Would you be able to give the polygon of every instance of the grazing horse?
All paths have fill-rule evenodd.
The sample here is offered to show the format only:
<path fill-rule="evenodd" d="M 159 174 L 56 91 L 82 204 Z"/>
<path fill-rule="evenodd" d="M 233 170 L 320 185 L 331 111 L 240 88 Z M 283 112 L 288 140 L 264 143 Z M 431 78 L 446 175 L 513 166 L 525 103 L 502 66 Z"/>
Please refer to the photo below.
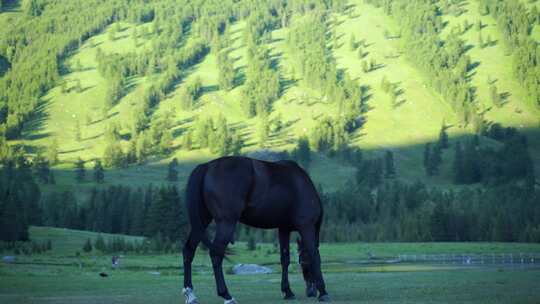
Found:
<path fill-rule="evenodd" d="M 202 241 L 209 249 L 218 295 L 224 299 L 225 304 L 236 303 L 228 291 L 223 274 L 222 263 L 227 245 L 233 242 L 236 224 L 240 222 L 253 227 L 267 229 L 278 229 L 279 236 L 282 272 L 281 290 L 285 299 L 294 299 L 294 294 L 290 288 L 288 278 L 290 232 L 298 231 L 300 235 L 299 248 L 301 265 L 306 283 L 306 295 L 315 297 L 318 289 L 320 301 L 329 302 L 330 298 L 326 292 L 320 264 L 319 245 L 319 235 L 323 212 L 319 196 L 307 173 L 293 161 L 268 162 L 242 157 L 223 157 L 198 166 L 191 172 L 186 189 L 186 200 L 191 229 L 183 250 L 184 278 L 184 293 L 187 304 L 199 303 L 193 291 L 191 266 L 197 246 Z M 215 238 L 212 243 L 208 238 L 206 228 L 213 219 L 216 224 Z"/>

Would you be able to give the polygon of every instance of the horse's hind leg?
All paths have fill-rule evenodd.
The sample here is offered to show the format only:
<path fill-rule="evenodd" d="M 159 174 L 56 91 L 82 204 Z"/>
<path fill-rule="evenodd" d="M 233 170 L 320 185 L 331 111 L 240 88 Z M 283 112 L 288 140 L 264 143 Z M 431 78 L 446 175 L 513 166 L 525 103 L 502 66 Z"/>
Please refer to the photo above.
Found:
<path fill-rule="evenodd" d="M 190 233 L 182 251 L 183 255 L 184 277 L 184 287 L 183 292 L 186 298 L 186 304 L 194 304 L 198 303 L 197 299 L 193 291 L 192 276 L 192 263 L 197 247 L 200 242 L 199 238 L 195 236 L 193 232 Z M 204 227 L 208 226 L 210 219 L 205 219 L 203 222 Z"/>
<path fill-rule="evenodd" d="M 183 255 L 184 277 L 184 287 L 183 292 L 186 299 L 186 304 L 194 304 L 198 303 L 197 299 L 193 291 L 192 276 L 192 263 L 199 241 L 193 235 L 191 232 L 184 246 L 182 251 Z"/>
<path fill-rule="evenodd" d="M 216 232 L 215 237 L 212 248 L 210 250 L 210 255 L 216 283 L 217 291 L 217 295 L 225 299 L 225 303 L 230 304 L 236 303 L 229 293 L 226 285 L 222 268 L 222 264 L 226 248 L 228 244 L 232 241 L 234 232 L 235 230 L 236 222 L 225 222 L 221 221 L 216 223 Z"/>
<path fill-rule="evenodd" d="M 288 277 L 288 268 L 290 264 L 290 231 L 285 229 L 279 229 L 280 254 L 280 258 L 282 269 L 281 291 L 285 294 L 284 299 L 294 299 L 295 297 L 294 293 L 291 291 L 289 282 Z"/>
<path fill-rule="evenodd" d="M 322 275 L 321 266 L 321 261 L 319 252 L 317 244 L 318 244 L 316 232 L 315 227 L 309 227 L 304 229 L 300 229 L 299 232 L 301 235 L 303 249 L 308 253 L 311 266 L 311 270 L 316 287 L 319 292 L 319 300 L 324 302 L 331 301 L 325 288 L 325 283 Z"/>

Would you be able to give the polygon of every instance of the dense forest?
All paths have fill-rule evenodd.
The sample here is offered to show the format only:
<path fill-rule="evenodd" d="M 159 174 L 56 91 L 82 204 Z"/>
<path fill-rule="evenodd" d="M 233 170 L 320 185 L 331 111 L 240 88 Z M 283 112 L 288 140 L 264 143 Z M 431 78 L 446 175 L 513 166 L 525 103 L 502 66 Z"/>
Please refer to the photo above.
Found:
<path fill-rule="evenodd" d="M 0 22 L 9 21 L 0 33 L 0 239 L 7 242 L 27 241 L 29 225 L 42 225 L 132 235 L 176 242 L 183 240 L 189 228 L 184 210 L 183 179 L 196 161 L 228 155 L 250 155 L 258 150 L 281 159 L 294 159 L 311 174 L 331 175 L 325 179 L 337 180 L 327 168 L 345 168 L 350 173 L 337 187 L 318 186 L 326 212 L 323 241 L 509 241 L 540 242 L 540 192 L 535 174 L 540 98 L 540 69 L 535 28 L 540 22 L 536 1 L 488 0 L 469 1 L 449 0 L 352 0 L 232 0 L 190 1 L 100 0 L 78 1 L 44 0 L 0 0 Z M 409 126 L 397 111 L 409 107 L 420 113 L 425 106 L 447 114 L 430 125 L 425 113 L 406 120 L 426 119 L 424 125 Z M 499 78 L 477 74 L 497 70 L 477 52 L 498 50 L 506 61 Z M 385 70 L 396 62 L 419 73 L 414 87 L 424 93 L 411 92 L 406 79 Z M 139 179 L 135 187 L 116 178 L 138 170 L 155 172 L 158 167 L 162 180 Z M 369 29 L 352 28 L 346 23 L 366 17 L 364 11 L 374 10 L 382 24 Z M 275 235 L 240 227 L 236 237 L 243 240 L 275 241 Z M 422 134 L 404 144 L 384 141 L 408 127 L 409 134 Z M 366 31 L 384 31 L 384 37 L 357 38 Z M 362 141 L 373 132 L 381 141 L 369 146 Z M 518 118 L 525 113 L 535 121 L 526 125 Z M 81 112 L 68 112 L 69 102 L 77 109 Z M 50 128 L 54 123 L 61 124 L 54 132 Z M 369 127 L 374 120 L 383 126 Z M 513 114 L 517 120 L 503 120 Z M 499 41 L 489 35 L 497 32 Z M 478 37 L 472 44 L 468 36 Z"/>
<path fill-rule="evenodd" d="M 322 237 L 324 241 L 504 241 L 540 242 L 540 193 L 537 189 L 525 138 L 514 130 L 502 130 L 504 148 L 499 151 L 478 150 L 478 137 L 464 143 L 455 142 L 456 156 L 452 163 L 456 183 L 473 184 L 480 182 L 484 187 L 450 191 L 429 188 L 420 182 L 409 184 L 398 181 L 391 151 L 377 159 L 363 159 L 361 150 L 350 151 L 348 161 L 356 170 L 356 176 L 337 192 L 327 192 L 319 186 L 322 201 L 325 208 L 325 224 Z M 142 235 L 152 238 L 164 239 L 172 242 L 184 240 L 189 229 L 182 194 L 183 190 L 174 185 L 157 187 L 149 184 L 145 189 L 111 185 L 100 189 L 93 188 L 87 201 L 79 202 L 71 191 L 54 191 L 42 197 L 36 179 L 42 179 L 41 183 L 50 182 L 48 173 L 44 179 L 41 166 L 31 166 L 24 157 L 19 157 L 16 163 L 8 162 L 1 171 L 3 200 L 1 212 L 2 239 L 6 241 L 24 240 L 28 238 L 28 225 L 43 225 L 121 234 Z M 296 160 L 309 170 L 309 159 L 311 152 L 305 141 L 301 141 L 291 155 L 282 152 L 280 158 Z M 241 225 L 236 236 L 242 240 L 256 239 L 269 242 L 277 241 L 274 233 L 256 231 Z M 101 183 L 106 177 L 106 171 L 97 165 L 90 174 L 82 166 L 75 171 L 73 178 L 82 184 L 89 178 Z M 177 182 L 177 163 L 174 158 L 163 178 L 171 182 Z M 441 136 L 440 140 L 433 144 L 441 150 L 446 138 Z M 487 136 L 494 136 L 500 132 L 494 130 Z M 426 171 L 431 167 L 429 157 L 426 166 Z"/>

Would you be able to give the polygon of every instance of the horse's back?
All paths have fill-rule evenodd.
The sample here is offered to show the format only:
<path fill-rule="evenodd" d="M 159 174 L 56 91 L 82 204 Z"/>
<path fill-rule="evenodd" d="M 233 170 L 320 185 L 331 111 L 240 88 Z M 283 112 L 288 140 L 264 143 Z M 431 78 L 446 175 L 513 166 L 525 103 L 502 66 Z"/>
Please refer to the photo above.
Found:
<path fill-rule="evenodd" d="M 208 169 L 206 175 L 204 185 L 204 193 L 206 205 L 216 220 L 225 219 L 241 218 L 243 223 L 262 228 L 274 228 L 306 217 L 313 218 L 321 212 L 320 203 L 315 189 L 308 175 L 293 161 L 268 162 L 244 157 L 222 157 L 206 164 Z"/>

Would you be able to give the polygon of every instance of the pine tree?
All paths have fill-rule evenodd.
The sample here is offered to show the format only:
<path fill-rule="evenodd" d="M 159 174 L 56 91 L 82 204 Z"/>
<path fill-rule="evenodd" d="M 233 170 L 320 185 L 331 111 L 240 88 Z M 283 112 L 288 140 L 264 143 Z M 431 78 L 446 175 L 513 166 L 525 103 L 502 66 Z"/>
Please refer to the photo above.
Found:
<path fill-rule="evenodd" d="M 476 23 L 476 31 L 480 32 L 482 29 L 483 25 L 481 20 L 478 20 Z"/>
<path fill-rule="evenodd" d="M 443 124 L 441 127 L 439 134 L 439 138 L 438 145 L 442 148 L 440 149 L 445 149 L 449 148 L 448 135 L 446 131 L 447 128 L 444 123 Z"/>
<path fill-rule="evenodd" d="M 241 154 L 241 150 L 243 145 L 243 141 L 242 139 L 236 132 L 232 131 L 231 130 L 231 135 L 230 154 L 236 156 L 242 155 Z"/>
<path fill-rule="evenodd" d="M 50 176 L 50 171 L 49 162 L 40 154 L 42 153 L 38 153 L 38 155 L 34 158 L 33 163 L 35 173 L 39 181 L 45 184 L 49 184 L 50 182 L 49 178 Z"/>
<path fill-rule="evenodd" d="M 262 115 L 262 116 L 259 123 L 258 132 L 258 139 L 259 145 L 260 147 L 264 147 L 268 144 L 269 130 L 269 126 L 268 119 L 267 115 Z"/>
<path fill-rule="evenodd" d="M 54 171 L 50 170 L 49 173 L 49 175 L 48 180 L 49 184 L 54 185 L 56 184 L 55 178 Z"/>
<path fill-rule="evenodd" d="M 172 148 L 172 143 L 173 139 L 172 136 L 172 132 L 169 130 L 165 130 L 162 134 L 159 146 L 160 148 L 160 152 L 165 155 L 169 153 L 171 153 L 170 152 Z"/>
<path fill-rule="evenodd" d="M 465 145 L 463 153 L 463 163 L 464 173 L 463 175 L 465 183 L 470 184 L 479 182 L 481 179 L 481 173 L 479 165 L 479 158 L 477 149 L 477 145 L 475 144 L 474 140 L 469 140 Z"/>
<path fill-rule="evenodd" d="M 432 150 L 432 152 L 430 162 L 431 171 L 433 175 L 438 175 L 439 171 L 439 168 L 442 162 L 442 149 L 440 145 L 436 144 L 435 144 Z"/>
<path fill-rule="evenodd" d="M 424 147 L 423 158 L 423 164 L 426 172 L 428 176 L 431 175 L 430 167 L 431 153 L 431 143 L 426 143 Z"/>
<path fill-rule="evenodd" d="M 85 168 L 85 164 L 83 160 L 79 157 L 75 165 L 75 167 L 76 179 L 78 183 L 81 183 L 85 181 L 86 173 Z"/>
<path fill-rule="evenodd" d="M 356 38 L 354 34 L 351 34 L 350 37 L 349 43 L 349 47 L 351 51 L 355 51 L 358 45 L 356 41 Z"/>
<path fill-rule="evenodd" d="M 363 60 L 361 66 L 362 64 L 362 70 L 364 73 L 368 73 L 370 70 L 368 64 L 366 60 Z"/>
<path fill-rule="evenodd" d="M 385 154 L 385 174 L 386 178 L 391 178 L 395 177 L 396 174 L 394 164 L 393 152 L 388 150 Z"/>
<path fill-rule="evenodd" d="M 127 165 L 128 164 L 132 164 L 137 163 L 137 142 L 136 138 L 132 138 L 129 142 L 129 147 L 127 152 L 125 156 Z"/>
<path fill-rule="evenodd" d="M 308 138 L 305 136 L 301 136 L 298 140 L 296 149 L 295 150 L 294 154 L 295 158 L 300 164 L 303 168 L 307 170 L 307 168 L 308 170 L 311 163 L 311 151 Z"/>
<path fill-rule="evenodd" d="M 178 180 L 178 172 L 177 170 L 178 162 L 176 158 L 173 158 L 171 162 L 169 163 L 168 168 L 167 178 L 166 178 L 168 181 L 175 182 Z"/>
<path fill-rule="evenodd" d="M 234 87 L 234 68 L 231 60 L 229 57 L 227 52 L 221 52 L 218 56 L 218 65 L 219 71 L 218 80 L 220 89 L 228 91 Z"/>
<path fill-rule="evenodd" d="M 87 253 L 91 252 L 93 248 L 90 238 L 88 238 L 85 243 L 83 247 L 83 251 Z"/>
<path fill-rule="evenodd" d="M 94 178 L 97 183 L 103 183 L 104 181 L 105 176 L 104 173 L 104 169 L 102 165 L 100 160 L 96 160 L 95 162 L 94 169 Z"/>
<path fill-rule="evenodd" d="M 189 130 L 182 136 L 182 148 L 183 148 L 189 151 L 190 150 L 192 149 L 192 132 L 193 131 Z"/>
<path fill-rule="evenodd" d="M 76 79 L 75 82 L 75 90 L 77 93 L 81 93 L 82 91 L 82 87 L 80 79 Z"/>
<path fill-rule="evenodd" d="M 137 27 L 134 27 L 132 31 L 132 38 L 134 42 L 134 46 L 137 47 L 138 47 L 138 34 Z"/>
<path fill-rule="evenodd" d="M 64 94 L 68 92 L 67 86 L 67 82 L 66 81 L 62 81 L 60 85 L 61 85 L 61 93 Z"/>
<path fill-rule="evenodd" d="M 375 59 L 373 58 L 371 58 L 369 64 L 369 71 L 373 71 L 376 68 L 377 64 Z"/>
<path fill-rule="evenodd" d="M 465 182 L 464 171 L 464 167 L 463 150 L 460 142 L 455 143 L 455 153 L 453 165 L 453 180 L 455 184 L 461 184 Z"/>
<path fill-rule="evenodd" d="M 363 49 L 360 45 L 357 49 L 357 53 L 358 59 L 363 59 L 365 56 L 365 54 Z"/>
<path fill-rule="evenodd" d="M 491 85 L 490 88 L 490 97 L 493 104 L 498 108 L 502 107 L 502 105 L 501 98 L 495 85 Z"/>
<path fill-rule="evenodd" d="M 141 133 L 140 134 L 137 138 L 136 146 L 137 150 L 136 157 L 137 161 L 139 164 L 144 163 L 144 162 L 149 154 L 150 146 L 150 141 L 148 137 L 149 136 L 147 131 Z"/>
<path fill-rule="evenodd" d="M 47 149 L 47 159 L 50 165 L 54 165 L 57 164 L 58 160 L 58 143 L 55 137 L 50 143 Z"/>
<path fill-rule="evenodd" d="M 94 243 L 94 248 L 100 251 L 101 252 L 105 252 L 107 248 L 107 247 L 103 238 L 101 234 L 100 233 Z"/>
<path fill-rule="evenodd" d="M 449 241 L 450 237 L 448 229 L 449 223 L 448 212 L 444 206 L 442 202 L 439 202 L 436 204 L 430 219 L 430 228 L 432 236 L 434 241 Z"/>
<path fill-rule="evenodd" d="M 163 235 L 167 231 L 162 222 L 162 221 L 168 217 L 169 209 L 169 202 L 170 198 L 167 191 L 166 187 L 161 187 L 158 193 L 157 200 L 154 201 L 149 208 L 147 219 L 146 218 L 145 236 L 153 237 L 159 234 Z"/>

